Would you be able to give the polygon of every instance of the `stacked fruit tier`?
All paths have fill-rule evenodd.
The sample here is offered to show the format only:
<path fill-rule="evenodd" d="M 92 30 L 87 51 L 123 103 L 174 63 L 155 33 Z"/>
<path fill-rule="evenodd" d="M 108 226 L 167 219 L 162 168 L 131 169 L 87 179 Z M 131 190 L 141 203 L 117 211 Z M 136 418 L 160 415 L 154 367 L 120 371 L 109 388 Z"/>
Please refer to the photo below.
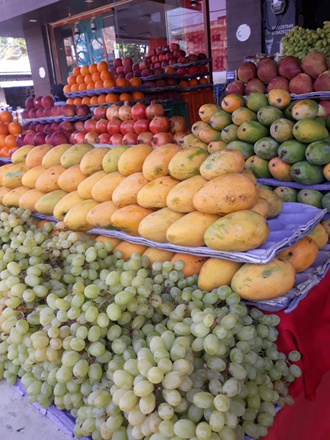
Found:
<path fill-rule="evenodd" d="M 69 92 L 64 95 L 68 98 L 75 98 L 80 97 L 78 98 L 97 96 L 115 93 L 116 94 L 131 93 L 139 91 L 146 91 L 147 87 L 146 85 L 140 85 L 142 86 L 130 87 L 120 87 L 104 88 L 100 88 L 89 90 L 73 92 Z"/>

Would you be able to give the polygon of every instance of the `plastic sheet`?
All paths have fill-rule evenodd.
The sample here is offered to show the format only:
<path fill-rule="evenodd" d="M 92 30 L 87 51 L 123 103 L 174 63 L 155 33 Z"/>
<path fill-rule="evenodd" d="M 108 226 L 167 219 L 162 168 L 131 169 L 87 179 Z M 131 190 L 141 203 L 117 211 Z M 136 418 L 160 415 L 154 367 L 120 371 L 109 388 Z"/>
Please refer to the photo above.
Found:
<path fill-rule="evenodd" d="M 299 189 L 312 189 L 320 191 L 330 191 L 330 182 L 322 183 L 324 184 L 310 185 L 306 185 L 300 184 L 296 182 L 287 182 L 279 181 L 275 179 L 261 178 L 257 178 L 258 184 L 259 183 L 271 186 L 284 186 Z"/>
<path fill-rule="evenodd" d="M 45 123 L 62 122 L 64 121 L 73 122 L 81 120 L 83 121 L 88 119 L 92 117 L 94 115 L 91 113 L 85 116 L 63 117 L 65 116 L 51 117 L 35 118 L 23 120 L 23 124 L 28 123 L 35 123 L 33 122 Z"/>

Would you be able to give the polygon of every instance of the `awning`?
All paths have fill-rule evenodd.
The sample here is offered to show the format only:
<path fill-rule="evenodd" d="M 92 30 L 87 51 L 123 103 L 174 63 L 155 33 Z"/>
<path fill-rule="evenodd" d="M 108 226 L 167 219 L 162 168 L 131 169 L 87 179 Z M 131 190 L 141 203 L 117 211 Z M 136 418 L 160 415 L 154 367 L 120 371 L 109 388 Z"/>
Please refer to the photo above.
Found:
<path fill-rule="evenodd" d="M 25 87 L 32 86 L 34 85 L 32 80 L 22 80 L 20 81 L 0 81 L 0 87 L 3 88 L 21 87 Z"/>

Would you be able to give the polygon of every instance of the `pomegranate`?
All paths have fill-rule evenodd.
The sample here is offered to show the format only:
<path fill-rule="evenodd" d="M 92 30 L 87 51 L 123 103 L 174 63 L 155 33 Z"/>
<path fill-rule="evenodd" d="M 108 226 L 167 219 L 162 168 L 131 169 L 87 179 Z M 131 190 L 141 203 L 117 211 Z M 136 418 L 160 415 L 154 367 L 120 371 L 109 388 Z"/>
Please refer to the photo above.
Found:
<path fill-rule="evenodd" d="M 55 122 L 51 124 L 51 134 L 57 131 L 59 131 L 59 123 L 57 122 Z"/>
<path fill-rule="evenodd" d="M 107 108 L 103 106 L 99 107 L 97 107 L 94 112 L 94 119 L 98 120 L 103 119 L 106 117 Z"/>
<path fill-rule="evenodd" d="M 84 125 L 84 128 L 86 132 L 96 131 L 96 127 L 97 121 L 93 119 L 89 119 L 91 120 L 87 120 Z"/>
<path fill-rule="evenodd" d="M 31 98 L 27 98 L 25 102 L 25 107 L 28 111 L 29 110 L 34 107 L 34 98 L 30 97 Z"/>
<path fill-rule="evenodd" d="M 51 111 L 51 115 L 54 117 L 62 116 L 61 115 L 61 106 L 57 105 L 57 106 L 52 107 Z"/>
<path fill-rule="evenodd" d="M 31 131 L 29 132 L 25 135 L 24 140 L 25 145 L 34 145 L 34 137 L 36 133 L 37 132 Z"/>
<path fill-rule="evenodd" d="M 63 144 L 67 144 L 69 141 L 69 140 L 65 133 L 63 133 L 59 131 L 57 131 L 51 135 L 51 143 L 54 147 L 55 146 Z"/>
<path fill-rule="evenodd" d="M 123 136 L 120 134 L 116 134 L 112 136 L 111 135 L 110 142 L 113 145 L 122 145 L 123 140 Z"/>
<path fill-rule="evenodd" d="M 137 135 L 134 133 L 127 133 L 123 138 L 123 144 L 126 145 L 137 145 Z"/>
<path fill-rule="evenodd" d="M 169 130 L 169 120 L 167 117 L 161 116 L 155 116 L 150 123 L 149 128 L 149 129 L 153 134 L 160 133 L 168 132 Z"/>
<path fill-rule="evenodd" d="M 146 132 L 139 134 L 137 139 L 137 143 L 140 144 L 146 144 L 151 145 L 151 142 L 153 135 L 151 132 Z"/>
<path fill-rule="evenodd" d="M 130 120 L 132 119 L 131 110 L 131 106 L 130 106 L 128 101 L 126 101 L 123 106 L 119 108 L 119 119 L 123 121 Z"/>
<path fill-rule="evenodd" d="M 81 105 L 76 108 L 76 114 L 80 116 L 86 116 L 90 113 L 88 105 L 84 104 Z"/>
<path fill-rule="evenodd" d="M 96 126 L 96 130 L 99 134 L 106 133 L 107 133 L 107 129 L 108 121 L 107 119 L 101 119 L 97 122 Z"/>
<path fill-rule="evenodd" d="M 125 120 L 127 121 L 123 121 L 120 126 L 120 132 L 123 134 L 121 135 L 125 135 L 128 133 L 134 133 L 134 121 L 132 120 Z"/>
<path fill-rule="evenodd" d="M 109 133 L 102 133 L 99 137 L 99 143 L 102 144 L 110 144 L 110 140 L 111 136 Z"/>
<path fill-rule="evenodd" d="M 45 139 L 45 143 L 49 145 L 53 145 L 51 143 L 51 136 L 53 135 L 49 134 L 48 134 Z"/>
<path fill-rule="evenodd" d="M 78 121 L 74 123 L 74 129 L 77 131 L 84 131 L 84 122 L 82 121 Z"/>
<path fill-rule="evenodd" d="M 170 51 L 172 51 L 172 52 L 176 50 L 179 50 L 180 48 L 179 44 L 177 43 L 171 43 L 169 46 Z"/>
<path fill-rule="evenodd" d="M 153 136 L 151 141 L 151 145 L 153 148 L 157 148 L 161 146 L 172 142 L 173 138 L 173 136 L 171 133 L 167 132 L 160 132 L 158 133 L 157 133 Z"/>
<path fill-rule="evenodd" d="M 36 118 L 37 116 L 36 117 L 37 113 L 37 109 L 34 107 L 30 109 L 29 112 L 29 116 L 30 120 L 32 118 Z"/>
<path fill-rule="evenodd" d="M 119 112 L 120 106 L 116 104 L 114 104 L 108 108 L 106 112 L 106 117 L 109 121 L 113 119 L 114 118 L 119 118 Z"/>
<path fill-rule="evenodd" d="M 44 132 L 44 124 L 37 124 L 35 131 L 38 133 L 40 133 Z"/>
<path fill-rule="evenodd" d="M 120 127 L 122 122 L 117 117 L 113 117 L 108 123 L 107 126 L 107 130 L 110 135 L 120 134 Z"/>
<path fill-rule="evenodd" d="M 97 131 L 95 130 L 93 130 L 89 132 L 85 135 L 85 142 L 92 144 L 97 143 L 98 143 L 99 139 L 98 138 L 99 135 Z"/>
<path fill-rule="evenodd" d="M 30 110 L 26 109 L 22 112 L 22 118 L 24 119 L 28 119 L 29 117 L 29 111 Z"/>
<path fill-rule="evenodd" d="M 64 121 L 59 124 L 59 131 L 63 132 L 64 133 L 68 132 L 72 133 L 74 131 L 74 127 L 72 123 L 67 121 Z"/>
<path fill-rule="evenodd" d="M 146 117 L 146 106 L 140 103 L 136 103 L 132 108 L 131 110 L 131 114 L 134 121 L 136 121 L 139 119 L 145 119 Z"/>
<path fill-rule="evenodd" d="M 178 146 L 183 147 L 184 143 L 183 141 L 184 137 L 192 133 L 189 131 L 179 131 L 181 132 L 176 132 L 173 137 L 173 142 L 178 145 Z"/>
<path fill-rule="evenodd" d="M 179 132 L 183 132 L 187 130 L 185 117 L 179 116 L 174 116 L 169 119 L 169 131 L 173 134 L 175 134 Z M 167 131 L 165 130 L 160 130 L 163 131 Z"/>
<path fill-rule="evenodd" d="M 79 131 L 76 131 L 72 132 L 69 138 L 69 143 L 73 145 L 76 143 L 75 138 L 75 137 L 78 132 Z"/>
<path fill-rule="evenodd" d="M 54 99 L 50 96 L 43 96 L 41 100 L 41 104 L 44 108 L 49 107 L 53 107 L 54 105 Z"/>
<path fill-rule="evenodd" d="M 136 121 L 135 120 L 134 127 L 134 132 L 139 135 L 140 134 L 148 131 L 149 129 L 149 121 L 146 119 L 140 119 Z"/>
<path fill-rule="evenodd" d="M 84 131 L 80 132 L 77 132 L 74 137 L 75 142 L 73 143 L 84 143 L 85 137 L 87 133 Z"/>
<path fill-rule="evenodd" d="M 162 105 L 160 104 L 158 104 L 153 101 L 152 101 L 150 105 L 146 108 L 146 116 L 148 120 L 152 120 L 154 117 L 159 116 L 164 116 L 164 109 Z"/>
<path fill-rule="evenodd" d="M 46 117 L 51 117 L 52 115 L 52 107 L 47 107 L 43 109 L 43 116 Z"/>

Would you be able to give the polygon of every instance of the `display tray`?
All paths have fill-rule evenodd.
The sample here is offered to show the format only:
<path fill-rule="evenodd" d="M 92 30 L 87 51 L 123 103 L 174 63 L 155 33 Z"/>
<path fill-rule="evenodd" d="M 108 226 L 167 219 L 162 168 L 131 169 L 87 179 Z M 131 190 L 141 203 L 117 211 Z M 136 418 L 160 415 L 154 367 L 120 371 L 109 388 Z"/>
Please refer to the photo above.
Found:
<path fill-rule="evenodd" d="M 284 203 L 282 212 L 275 218 L 268 220 L 270 232 L 267 242 L 257 249 L 244 252 L 226 252 L 213 250 L 206 247 L 188 247 L 178 246 L 168 243 L 160 243 L 145 239 L 141 237 L 131 236 L 125 233 L 117 231 L 97 228 L 91 229 L 88 233 L 104 235 L 121 239 L 126 241 L 179 253 L 185 253 L 205 257 L 210 257 L 221 258 L 233 261 L 250 263 L 265 264 L 272 260 L 277 253 L 291 246 L 303 237 L 307 235 L 323 218 L 327 211 L 318 209 L 312 206 L 295 203 Z"/>
<path fill-rule="evenodd" d="M 77 92 L 68 92 L 68 93 L 64 95 L 68 98 L 84 97 L 87 96 L 89 97 L 103 95 L 103 94 L 116 93 L 120 94 L 123 93 L 129 93 L 139 91 L 144 91 L 148 88 L 145 84 L 140 86 L 132 87 L 122 87 L 102 88 L 89 90 Z"/>
<path fill-rule="evenodd" d="M 153 93 L 162 93 L 170 91 L 178 91 L 182 89 L 177 85 L 173 85 L 175 86 L 156 87 L 152 88 L 148 88 L 144 90 L 145 95 L 146 94 Z"/>
<path fill-rule="evenodd" d="M 8 164 L 12 163 L 12 160 L 9 158 L 0 157 L 0 161 L 5 163 Z"/>
<path fill-rule="evenodd" d="M 192 66 L 204 65 L 208 64 L 211 60 L 211 58 L 206 58 L 208 59 L 193 61 L 195 62 L 191 62 L 184 64 L 178 64 L 180 63 L 170 65 L 170 67 L 177 68 L 183 67 L 186 68 Z"/>
<path fill-rule="evenodd" d="M 299 189 L 312 189 L 320 191 L 330 191 L 330 182 L 322 183 L 324 184 L 310 185 L 306 185 L 300 184 L 296 182 L 287 182 L 279 181 L 275 179 L 261 178 L 257 178 L 258 183 L 259 183 L 271 186 L 284 186 Z"/>
<path fill-rule="evenodd" d="M 179 93 L 185 92 L 189 92 L 202 90 L 206 89 L 213 88 L 213 85 L 211 84 L 202 84 L 200 85 L 183 88 L 181 86 L 179 89 Z"/>
<path fill-rule="evenodd" d="M 180 78 L 179 74 L 176 72 L 174 73 L 169 74 L 163 73 L 165 74 L 152 75 L 144 77 L 140 77 L 141 80 L 146 81 L 151 81 L 160 79 L 175 78 Z"/>
<path fill-rule="evenodd" d="M 200 77 L 210 76 L 211 74 L 211 73 L 207 71 L 208 72 L 201 72 L 193 74 L 189 74 L 184 76 L 180 76 L 179 79 L 182 80 L 186 80 Z"/>
<path fill-rule="evenodd" d="M 64 121 L 73 122 L 81 120 L 86 120 L 92 117 L 93 115 L 91 112 L 89 115 L 84 116 L 64 117 L 66 116 L 51 117 L 37 118 L 27 119 L 23 120 L 23 124 L 28 123 L 35 123 L 33 122 L 45 123 L 62 122 Z"/>

